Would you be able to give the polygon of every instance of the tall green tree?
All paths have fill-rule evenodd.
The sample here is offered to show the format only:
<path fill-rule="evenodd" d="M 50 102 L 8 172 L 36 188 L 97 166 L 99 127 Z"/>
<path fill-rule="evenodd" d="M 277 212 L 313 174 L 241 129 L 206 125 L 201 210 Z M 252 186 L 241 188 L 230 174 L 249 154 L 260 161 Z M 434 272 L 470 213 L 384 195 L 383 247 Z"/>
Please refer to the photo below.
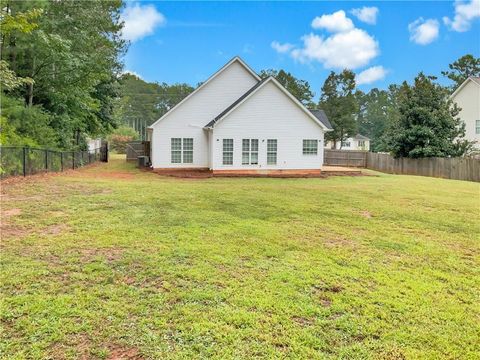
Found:
<path fill-rule="evenodd" d="M 304 80 L 298 79 L 288 72 L 281 70 L 268 69 L 266 70 L 262 70 L 259 74 L 261 78 L 265 78 L 269 76 L 272 76 L 304 105 L 308 107 L 314 107 L 313 99 L 314 95 L 312 91 L 308 82 Z"/>
<path fill-rule="evenodd" d="M 119 37 L 122 24 L 120 20 L 121 0 L 79 2 L 74 0 L 50 1 L 33 0 L 28 2 L 10 1 L 3 1 L 11 16 L 28 13 L 34 9 L 40 9 L 43 13 L 37 20 L 38 26 L 29 34 L 16 30 L 11 31 L 4 40 L 2 58 L 19 77 L 33 79 L 33 81 L 8 93 L 9 96 L 23 98 L 27 107 L 39 106 L 53 118 L 49 124 L 58 135 L 57 146 L 66 148 L 78 143 L 86 136 L 96 136 L 109 131 L 115 125 L 112 112 L 112 103 L 116 95 L 116 82 L 122 66 L 119 60 L 125 49 L 126 43 Z"/>
<path fill-rule="evenodd" d="M 358 132 L 370 138 L 370 150 L 376 152 L 385 150 L 385 145 L 383 141 L 384 134 L 392 119 L 398 118 L 398 110 L 396 101 L 397 89 L 396 85 L 391 85 L 388 90 L 380 90 L 376 88 L 371 89 L 368 93 L 358 91 L 354 94 L 357 99 L 359 112 L 357 118 Z"/>
<path fill-rule="evenodd" d="M 445 76 L 454 82 L 453 88 L 456 88 L 462 84 L 467 78 L 471 76 L 476 77 L 480 77 L 480 58 L 477 58 L 470 54 L 468 54 L 461 57 L 457 60 L 449 65 L 449 70 L 440 72 Z"/>
<path fill-rule="evenodd" d="M 324 110 L 332 125 L 334 131 L 326 132 L 326 141 L 333 141 L 335 148 L 337 142 L 345 140 L 347 137 L 355 135 L 357 128 L 355 117 L 358 112 L 358 105 L 354 94 L 355 86 L 355 74 L 349 70 L 344 70 L 338 74 L 333 71 L 330 73 L 321 89 L 322 91 L 319 102 L 319 107 Z"/>
<path fill-rule="evenodd" d="M 189 84 L 177 84 L 169 85 L 165 83 L 153 83 L 147 82 L 133 74 L 125 73 L 120 77 L 119 84 L 120 84 L 119 93 L 115 106 L 115 116 L 118 123 L 127 125 L 135 129 L 141 134 L 145 136 L 145 127 L 149 126 L 194 90 Z"/>
<path fill-rule="evenodd" d="M 388 150 L 396 157 L 409 157 L 413 158 L 430 157 L 439 157 L 460 156 L 466 153 L 470 147 L 470 143 L 463 139 L 465 132 L 465 125 L 457 116 L 459 112 L 458 107 L 451 101 L 447 90 L 435 82 L 436 78 L 419 73 L 412 86 L 404 82 L 399 89 L 397 96 L 399 116 L 396 120 L 392 122 L 385 137 Z"/>

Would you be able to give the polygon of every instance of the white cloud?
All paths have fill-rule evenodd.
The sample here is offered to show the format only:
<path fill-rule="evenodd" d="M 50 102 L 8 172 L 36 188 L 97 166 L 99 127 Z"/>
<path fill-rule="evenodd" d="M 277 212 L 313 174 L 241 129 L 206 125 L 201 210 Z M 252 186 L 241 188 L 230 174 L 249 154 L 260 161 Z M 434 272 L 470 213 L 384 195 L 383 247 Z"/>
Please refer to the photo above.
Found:
<path fill-rule="evenodd" d="M 368 84 L 372 83 L 376 81 L 384 79 L 388 72 L 387 70 L 382 67 L 384 66 L 373 66 L 359 73 L 356 77 L 356 83 L 357 85 Z"/>
<path fill-rule="evenodd" d="M 326 14 L 319 17 L 315 17 L 311 24 L 314 29 L 325 29 L 331 32 L 342 32 L 352 30 L 354 27 L 353 23 L 351 19 L 347 18 L 345 12 L 341 10 L 331 14 Z"/>
<path fill-rule="evenodd" d="M 377 7 L 369 7 L 363 6 L 365 7 L 353 9 L 352 8 L 351 13 L 361 21 L 372 25 L 376 24 L 377 14 L 378 16 L 378 11 L 379 11 Z"/>
<path fill-rule="evenodd" d="M 434 19 L 429 19 L 425 20 L 421 17 L 416 20 L 408 25 L 408 29 L 410 33 L 410 40 L 417 44 L 422 45 L 426 45 L 432 42 L 438 38 L 439 34 L 439 22 Z"/>
<path fill-rule="evenodd" d="M 164 15 L 156 10 L 156 8 L 152 5 L 141 5 L 137 3 L 130 4 L 130 2 L 122 13 L 121 16 L 121 20 L 124 21 L 124 27 L 122 31 L 122 37 L 125 39 L 133 42 L 153 33 L 156 27 L 164 25 L 166 23 L 166 19 Z"/>
<path fill-rule="evenodd" d="M 130 70 L 126 70 L 121 73 L 123 74 L 128 74 L 133 75 L 143 80 L 143 77 L 138 73 L 134 71 Z"/>
<path fill-rule="evenodd" d="M 304 43 L 302 49 L 295 49 L 290 53 L 294 59 L 304 62 L 314 60 L 323 63 L 325 68 L 337 68 L 341 69 L 345 68 L 354 69 L 366 65 L 379 54 L 379 48 L 378 44 L 373 37 L 363 30 L 355 28 L 347 32 L 338 33 L 326 38 L 315 34 L 305 35 L 302 39 Z"/>
<path fill-rule="evenodd" d="M 274 41 L 271 43 L 271 47 L 279 53 L 286 53 L 293 49 L 294 45 L 287 43 L 282 44 L 277 41 Z"/>
<path fill-rule="evenodd" d="M 443 22 L 452 30 L 459 32 L 464 32 L 470 30 L 471 24 L 476 18 L 480 18 L 480 0 L 470 0 L 470 2 L 458 1 L 455 2 L 455 14 L 453 20 L 447 17 L 443 17 Z"/>

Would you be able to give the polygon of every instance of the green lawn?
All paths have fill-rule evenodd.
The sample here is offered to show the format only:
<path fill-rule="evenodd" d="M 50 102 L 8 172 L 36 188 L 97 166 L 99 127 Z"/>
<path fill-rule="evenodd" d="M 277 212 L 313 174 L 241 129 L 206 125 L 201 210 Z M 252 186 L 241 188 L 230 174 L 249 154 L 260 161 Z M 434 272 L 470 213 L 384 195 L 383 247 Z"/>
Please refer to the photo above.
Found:
<path fill-rule="evenodd" d="M 138 170 L 118 158 L 108 163 L 65 174 L 32 178 L 2 187 L 2 288 L 0 358 L 12 359 L 113 358 L 142 359 L 212 358 L 429 359 L 478 359 L 480 355 L 480 184 L 421 177 L 385 175 L 320 179 L 287 179 L 221 178 L 193 180 L 169 178 Z"/>

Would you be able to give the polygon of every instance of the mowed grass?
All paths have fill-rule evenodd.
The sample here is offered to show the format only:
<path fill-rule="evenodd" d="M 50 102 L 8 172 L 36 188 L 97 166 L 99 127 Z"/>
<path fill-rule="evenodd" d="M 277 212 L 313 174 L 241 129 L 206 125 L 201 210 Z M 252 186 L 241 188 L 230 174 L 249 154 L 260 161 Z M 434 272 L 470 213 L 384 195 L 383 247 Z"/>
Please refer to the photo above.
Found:
<path fill-rule="evenodd" d="M 168 178 L 139 170 L 117 157 L 112 162 L 56 176 L 36 177 L 3 186 L 2 192 L 1 309 L 1 359 L 89 358 L 162 359 L 214 358 L 219 359 L 279 358 L 304 359 L 478 359 L 480 355 L 480 184 L 423 177 L 386 175 L 319 179 L 288 179 L 220 178 L 196 180 Z"/>

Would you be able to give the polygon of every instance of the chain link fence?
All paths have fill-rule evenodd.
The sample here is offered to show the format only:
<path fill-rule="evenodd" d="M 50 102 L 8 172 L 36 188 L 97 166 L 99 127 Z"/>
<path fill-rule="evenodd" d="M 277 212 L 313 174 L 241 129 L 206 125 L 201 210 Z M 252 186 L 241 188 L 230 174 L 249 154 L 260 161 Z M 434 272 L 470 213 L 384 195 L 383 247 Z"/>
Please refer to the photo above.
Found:
<path fill-rule="evenodd" d="M 40 173 L 51 172 L 59 172 L 70 169 L 74 169 L 99 161 L 108 162 L 108 145 L 104 144 L 101 148 L 85 151 L 59 151 L 29 147 L 9 146 L 0 146 L 0 179 L 15 176 L 26 176 Z"/>

